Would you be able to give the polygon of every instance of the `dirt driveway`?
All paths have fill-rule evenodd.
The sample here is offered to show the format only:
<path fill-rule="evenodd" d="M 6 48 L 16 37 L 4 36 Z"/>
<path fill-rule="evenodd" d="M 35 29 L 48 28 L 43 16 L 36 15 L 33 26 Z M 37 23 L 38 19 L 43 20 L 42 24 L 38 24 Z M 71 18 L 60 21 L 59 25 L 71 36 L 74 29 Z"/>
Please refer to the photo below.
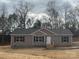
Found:
<path fill-rule="evenodd" d="M 67 47 L 63 48 L 54 48 L 49 50 L 44 48 L 33 48 L 19 49 L 12 49 L 8 46 L 0 46 L 0 59 L 79 59 L 79 49 L 72 49 L 68 48 L 67 50 Z"/>

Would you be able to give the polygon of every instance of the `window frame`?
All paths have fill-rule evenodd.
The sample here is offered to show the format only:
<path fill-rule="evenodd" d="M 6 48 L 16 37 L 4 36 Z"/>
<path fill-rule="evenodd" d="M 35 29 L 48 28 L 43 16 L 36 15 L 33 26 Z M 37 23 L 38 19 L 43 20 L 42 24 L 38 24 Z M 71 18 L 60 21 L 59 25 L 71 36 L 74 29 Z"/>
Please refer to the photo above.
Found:
<path fill-rule="evenodd" d="M 69 43 L 69 36 L 62 36 L 61 39 L 62 42 L 65 43 Z"/>
<path fill-rule="evenodd" d="M 25 36 L 14 36 L 14 42 L 24 42 L 25 40 Z"/>
<path fill-rule="evenodd" d="M 43 42 L 44 44 L 44 36 L 34 36 L 34 37 L 33 41 L 36 42 Z"/>

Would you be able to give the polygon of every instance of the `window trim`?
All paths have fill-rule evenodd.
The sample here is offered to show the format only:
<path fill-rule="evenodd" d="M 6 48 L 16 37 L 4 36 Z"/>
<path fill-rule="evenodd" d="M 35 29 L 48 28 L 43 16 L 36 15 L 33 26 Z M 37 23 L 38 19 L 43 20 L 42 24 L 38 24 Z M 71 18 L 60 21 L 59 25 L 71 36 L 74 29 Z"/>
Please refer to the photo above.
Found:
<path fill-rule="evenodd" d="M 25 40 L 25 36 L 14 36 L 14 42 L 24 42 Z"/>
<path fill-rule="evenodd" d="M 62 36 L 61 38 L 61 42 L 64 43 L 69 43 L 69 36 Z"/>
<path fill-rule="evenodd" d="M 45 40 L 44 41 L 45 37 L 43 36 L 33 36 L 33 40 L 35 43 L 40 42 L 40 43 L 43 42 L 44 44 Z M 44 39 L 39 39 L 42 38 Z M 36 40 L 36 38 L 37 38 L 37 39 Z"/>

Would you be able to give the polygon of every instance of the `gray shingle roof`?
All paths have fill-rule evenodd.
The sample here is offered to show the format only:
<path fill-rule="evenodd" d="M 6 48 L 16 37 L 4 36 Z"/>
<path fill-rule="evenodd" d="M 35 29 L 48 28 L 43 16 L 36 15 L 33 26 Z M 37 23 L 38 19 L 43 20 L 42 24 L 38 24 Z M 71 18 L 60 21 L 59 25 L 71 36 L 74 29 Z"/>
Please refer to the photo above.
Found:
<path fill-rule="evenodd" d="M 37 28 L 33 28 L 25 29 L 18 28 L 14 30 L 11 34 L 30 34 L 38 30 L 39 30 L 39 28 L 35 29 Z M 57 34 L 72 34 L 72 32 L 68 29 L 57 29 L 53 30 L 49 30 L 56 33 Z"/>
<path fill-rule="evenodd" d="M 72 32 L 68 29 L 56 29 L 51 31 L 55 32 L 57 34 L 72 34 Z"/>
<path fill-rule="evenodd" d="M 28 29 L 24 29 L 18 28 L 14 30 L 11 34 L 30 34 L 39 29 L 30 28 Z"/>

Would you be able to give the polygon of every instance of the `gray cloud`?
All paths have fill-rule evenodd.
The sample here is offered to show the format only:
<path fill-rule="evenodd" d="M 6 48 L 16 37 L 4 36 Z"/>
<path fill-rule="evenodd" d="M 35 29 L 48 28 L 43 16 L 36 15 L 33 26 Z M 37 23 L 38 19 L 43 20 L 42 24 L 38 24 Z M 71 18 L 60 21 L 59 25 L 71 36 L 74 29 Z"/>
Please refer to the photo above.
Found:
<path fill-rule="evenodd" d="M 28 2 L 32 3 L 35 7 L 34 6 L 33 12 L 42 12 L 46 9 L 46 5 L 49 0 L 25 0 Z M 18 1 L 21 1 L 19 0 L 1 0 L 0 3 L 6 3 L 8 5 L 9 9 L 15 4 L 17 4 Z M 73 6 L 77 4 L 78 0 L 57 0 L 57 4 L 61 5 L 62 4 L 66 1 L 69 1 Z"/>

